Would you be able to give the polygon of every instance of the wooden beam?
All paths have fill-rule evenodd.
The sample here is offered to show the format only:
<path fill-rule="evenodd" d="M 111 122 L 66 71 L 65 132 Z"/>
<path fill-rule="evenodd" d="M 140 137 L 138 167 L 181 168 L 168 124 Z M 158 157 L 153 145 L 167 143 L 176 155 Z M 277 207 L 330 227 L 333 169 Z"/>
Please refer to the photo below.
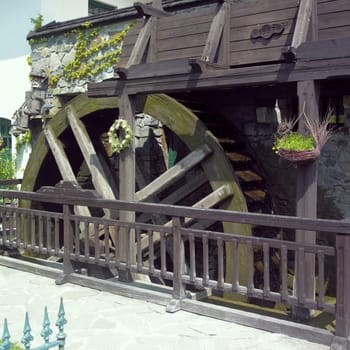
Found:
<path fill-rule="evenodd" d="M 229 23 L 225 22 L 230 18 L 226 16 L 228 12 L 229 14 L 230 6 L 228 2 L 224 1 L 221 5 L 217 13 L 214 17 L 211 26 L 201 58 L 202 61 L 209 62 L 216 62 L 218 53 L 221 46 L 228 46 L 230 42 L 226 42 L 227 37 L 224 38 L 223 34 L 225 26 L 229 28 Z M 228 50 L 224 50 L 225 54 L 228 55 Z M 227 57 L 226 59 L 223 59 L 224 63 L 228 61 Z"/>
<path fill-rule="evenodd" d="M 131 94 L 142 94 L 169 93 L 200 89 L 210 89 L 227 88 L 256 85 L 265 85 L 277 83 L 295 82 L 305 80 L 321 80 L 335 78 L 340 78 L 344 79 L 350 77 L 350 57 L 342 58 L 330 58 L 324 59 L 321 58 L 313 60 L 300 60 L 292 64 L 286 63 L 254 67 L 243 67 L 227 69 L 208 70 L 200 74 L 182 74 L 171 76 L 155 76 L 147 79 L 143 78 L 136 78 L 127 82 L 123 81 L 113 80 L 89 84 L 88 95 L 92 97 L 119 96 L 123 90 Z"/>
<path fill-rule="evenodd" d="M 309 31 L 310 27 L 310 23 L 313 17 L 312 13 L 315 8 L 314 5 L 314 0 L 300 0 L 300 3 L 298 11 L 296 23 L 293 36 L 292 41 L 290 46 L 282 49 L 282 52 L 287 61 L 291 61 L 295 60 L 295 51 L 300 45 L 306 41 Z"/>
<path fill-rule="evenodd" d="M 127 68 L 133 65 L 141 63 L 143 57 L 146 51 L 147 46 L 149 42 L 151 33 L 152 25 L 151 17 L 148 17 L 144 19 L 144 21 L 143 26 L 140 31 L 136 40 L 135 45 L 134 45 L 127 64 L 126 67 Z"/>
<path fill-rule="evenodd" d="M 300 0 L 300 3 L 293 37 L 291 45 L 294 49 L 295 48 L 299 47 L 302 43 L 306 41 L 308 34 L 309 29 L 312 16 L 313 4 L 313 0 Z"/>
<path fill-rule="evenodd" d="M 137 11 L 140 16 L 144 16 L 163 17 L 170 16 L 171 14 L 161 9 L 139 2 L 135 2 L 133 6 L 135 7 Z"/>
<path fill-rule="evenodd" d="M 208 145 L 204 144 L 192 152 L 156 179 L 141 190 L 136 193 L 136 199 L 141 202 L 146 201 L 153 196 L 157 194 L 170 185 L 174 183 L 197 164 L 198 164 L 209 155 L 212 151 Z"/>

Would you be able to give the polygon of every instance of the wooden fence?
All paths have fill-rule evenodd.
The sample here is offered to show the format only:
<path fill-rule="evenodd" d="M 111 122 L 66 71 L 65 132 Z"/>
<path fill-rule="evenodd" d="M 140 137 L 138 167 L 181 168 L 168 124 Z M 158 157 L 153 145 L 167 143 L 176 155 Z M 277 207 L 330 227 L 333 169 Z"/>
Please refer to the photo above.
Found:
<path fill-rule="evenodd" d="M 50 327 L 50 322 L 46 306 L 44 310 L 43 327 L 40 333 L 43 339 L 44 344 L 36 347 L 31 347 L 31 344 L 34 339 L 31 333 L 31 328 L 30 326 L 28 312 L 26 313 L 23 331 L 23 336 L 21 342 L 26 350 L 46 350 L 57 347 L 60 350 L 64 350 L 65 344 L 66 335 L 64 332 L 64 327 L 67 322 L 65 318 L 65 312 L 63 304 L 62 298 L 61 298 L 56 325 L 58 329 L 58 332 L 55 340 L 50 341 L 50 337 L 54 331 Z M 6 317 L 4 320 L 2 340 L 0 344 L 0 350 L 11 350 L 14 345 L 9 338 L 11 338 L 7 321 Z M 16 345 L 16 349 L 20 349 L 19 345 Z"/>
<path fill-rule="evenodd" d="M 0 245 L 63 258 L 63 276 L 68 276 L 75 271 L 77 265 L 89 268 L 95 266 L 118 270 L 120 277 L 136 273 L 167 281 L 172 285 L 172 300 L 167 311 L 175 311 L 180 308 L 187 286 L 208 287 L 215 291 L 226 292 L 285 304 L 309 310 L 320 310 L 335 314 L 336 328 L 333 343 L 338 345 L 333 349 L 347 349 L 350 329 L 350 224 L 346 221 L 301 218 L 210 209 L 198 209 L 167 205 L 106 200 L 102 199 L 93 191 L 80 189 L 69 183 L 63 182 L 53 187 L 41 188 L 38 192 L 0 191 L 4 201 L 0 208 L 1 226 Z M 310 231 L 317 231 L 319 236 L 327 234 L 335 238 L 335 246 L 301 243 L 288 240 L 243 236 L 240 232 L 224 233 L 219 230 L 208 230 L 196 229 L 188 224 L 202 220 L 264 226 L 268 228 Z M 331 272 L 336 276 L 336 304 L 327 301 L 326 294 L 325 261 L 330 257 L 335 259 L 336 270 Z M 170 218 L 166 225 L 138 222 L 127 222 L 117 219 L 121 210 L 149 216 L 158 215 Z M 305 294 L 306 282 L 316 276 L 305 276 L 304 262 L 312 256 L 316 261 L 318 282 L 313 298 Z M 280 290 L 272 290 L 270 276 L 270 257 L 273 250 L 280 258 Z M 258 246 L 261 250 L 263 266 L 263 286 L 255 286 L 254 281 L 254 252 Z M 80 216 L 74 214 L 74 206 L 86 206 L 100 212 L 98 216 Z M 291 255 L 295 264 L 295 273 L 293 286 L 287 283 Z M 232 253 L 232 268 L 229 274 L 225 264 L 225 256 Z M 19 201 L 32 201 L 31 209 L 15 205 Z M 243 264 L 247 265 L 246 276 L 242 276 L 239 267 Z M 49 205 L 50 210 L 33 209 Z M 210 271 L 214 263 L 216 272 L 214 276 Z M 110 212 L 112 219 L 102 213 Z M 243 255 L 247 261 L 239 261 Z M 243 248 L 246 254 L 239 254 Z M 216 252 L 213 256 L 213 246 Z"/>

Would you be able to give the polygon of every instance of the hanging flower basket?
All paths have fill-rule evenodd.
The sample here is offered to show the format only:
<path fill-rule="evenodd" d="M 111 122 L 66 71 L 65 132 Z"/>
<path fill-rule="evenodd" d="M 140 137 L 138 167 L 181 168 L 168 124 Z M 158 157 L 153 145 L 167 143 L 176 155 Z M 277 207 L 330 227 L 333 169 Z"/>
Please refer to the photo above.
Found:
<path fill-rule="evenodd" d="M 279 156 L 291 162 L 302 164 L 302 163 L 306 163 L 314 161 L 320 156 L 320 152 L 318 149 L 308 150 L 298 151 L 281 149 L 281 147 L 278 151 Z"/>
<path fill-rule="evenodd" d="M 275 135 L 273 149 L 279 156 L 291 162 L 299 164 L 308 163 L 316 160 L 320 155 L 321 149 L 330 136 L 331 130 L 328 126 L 330 119 L 330 112 L 328 115 L 323 121 L 318 121 L 310 120 L 305 113 L 304 110 L 296 120 L 282 121 Z M 292 131 L 297 122 L 304 115 L 307 129 L 304 133 Z"/>

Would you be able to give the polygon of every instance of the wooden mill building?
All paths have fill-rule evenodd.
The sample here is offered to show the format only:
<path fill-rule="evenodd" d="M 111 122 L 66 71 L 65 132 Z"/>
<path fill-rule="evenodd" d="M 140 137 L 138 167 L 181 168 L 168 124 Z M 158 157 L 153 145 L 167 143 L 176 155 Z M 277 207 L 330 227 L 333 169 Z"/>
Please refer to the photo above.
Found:
<path fill-rule="evenodd" d="M 170 204 L 179 204 L 198 207 L 283 214 L 313 218 L 320 216 L 341 219 L 350 216 L 350 195 L 346 192 L 350 178 L 350 146 L 347 142 L 350 119 L 349 83 L 350 71 L 350 3 L 346 0 L 235 0 L 228 1 L 194 0 L 154 1 L 151 5 L 138 3 L 132 8 L 112 11 L 92 17 L 61 23 L 52 23 L 27 36 L 32 42 L 33 75 L 42 80 L 41 89 L 33 86 L 32 99 L 43 104 L 26 113 L 33 136 L 33 151 L 24 174 L 22 190 L 33 191 L 44 185 L 54 185 L 61 180 L 75 181 L 88 188 L 95 188 L 104 198 Z M 75 77 L 73 90 L 63 85 L 64 67 L 56 75 L 51 72 L 61 65 L 70 63 L 66 47 L 64 55 L 47 54 L 47 48 L 53 45 L 54 38 L 68 32 L 75 35 L 76 28 L 114 27 L 109 32 L 110 38 L 118 32 L 114 25 L 132 25 L 123 38 L 120 57 L 111 74 L 95 79 Z M 278 157 L 271 149 L 274 135 L 281 120 L 298 116 L 302 111 L 312 120 L 322 120 L 328 109 L 332 109 L 335 140 L 326 145 L 318 161 L 295 165 Z M 111 152 L 104 141 L 111 124 L 118 118 L 128 121 L 135 137 L 134 143 L 119 154 Z M 258 227 L 249 228 L 238 224 L 234 228 L 247 235 L 278 236 L 279 232 L 266 232 Z M 135 218 L 134 214 L 121 211 L 121 218 L 126 221 L 141 220 L 168 223 L 162 216 Z M 297 231 L 294 238 L 302 243 L 316 241 L 316 232 Z M 233 228 L 227 223 L 202 222 L 193 224 L 208 227 L 215 225 L 228 232 Z M 47 65 L 49 73 L 42 75 L 43 66 L 39 66 L 40 60 L 49 56 L 53 59 Z M 60 42 L 60 46 L 73 47 L 68 34 Z M 315 267 L 312 259 L 304 265 L 312 272 Z M 311 280 L 306 293 L 312 293 L 313 285 Z M 96 46 L 105 39 L 101 35 L 95 42 Z M 300 121 L 298 128 L 302 131 L 306 126 Z M 93 39 L 88 49 L 93 52 Z"/>

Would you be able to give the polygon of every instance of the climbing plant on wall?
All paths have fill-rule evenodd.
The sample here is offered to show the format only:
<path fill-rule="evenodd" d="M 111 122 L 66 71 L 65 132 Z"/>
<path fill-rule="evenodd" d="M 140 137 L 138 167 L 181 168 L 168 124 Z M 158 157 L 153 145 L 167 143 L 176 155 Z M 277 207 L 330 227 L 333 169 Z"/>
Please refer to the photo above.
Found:
<path fill-rule="evenodd" d="M 125 36 L 133 24 L 128 24 L 120 31 L 112 35 L 108 38 L 104 38 L 100 33 L 101 27 L 93 27 L 91 23 L 86 22 L 79 28 L 65 34 L 66 37 L 71 36 L 75 36 L 75 54 L 74 59 L 69 62 L 64 66 L 61 74 L 54 74 L 49 76 L 49 85 L 51 88 L 56 86 L 61 77 L 67 81 L 82 80 L 88 80 L 99 73 L 108 69 L 119 62 L 119 57 L 122 51 L 122 42 Z"/>

